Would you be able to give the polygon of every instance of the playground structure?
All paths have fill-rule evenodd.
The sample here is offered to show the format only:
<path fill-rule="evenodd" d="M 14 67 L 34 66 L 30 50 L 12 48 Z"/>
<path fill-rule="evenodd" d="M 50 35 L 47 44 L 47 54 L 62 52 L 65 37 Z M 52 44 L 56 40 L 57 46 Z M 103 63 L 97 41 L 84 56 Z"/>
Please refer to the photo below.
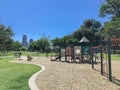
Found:
<path fill-rule="evenodd" d="M 117 47 L 119 50 L 120 48 L 120 38 L 107 38 L 107 40 L 104 40 L 100 42 L 102 43 L 98 46 L 90 47 L 92 46 L 85 44 L 80 45 L 82 46 L 69 46 L 63 49 L 64 48 L 60 49 L 60 50 L 58 54 L 57 58 L 55 58 L 56 60 L 68 62 L 72 62 L 83 63 L 87 62 L 92 64 L 92 68 L 94 69 L 94 64 L 96 63 L 100 63 L 100 67 L 101 75 L 107 76 L 106 77 L 110 80 L 108 81 L 112 81 L 112 73 L 111 58 L 111 52 L 110 52 L 112 48 Z M 97 53 L 98 53 L 100 54 L 98 58 L 97 54 L 98 55 Z"/>
<path fill-rule="evenodd" d="M 84 63 L 85 62 L 91 62 L 90 59 L 91 61 L 90 57 L 91 59 L 91 54 L 90 49 L 91 49 L 89 44 L 87 43 L 90 43 L 88 39 L 85 37 L 83 37 L 80 42 L 81 44 L 81 46 L 72 46 L 70 45 L 65 48 L 58 49 L 60 50 L 58 51 L 56 56 L 53 60 L 52 58 L 51 61 L 60 60 L 58 61 L 72 62 Z"/>
<path fill-rule="evenodd" d="M 69 46 L 64 49 L 63 48 L 61 49 L 60 49 L 59 53 L 57 53 L 56 57 L 54 59 L 59 61 L 72 62 L 84 63 L 85 62 L 90 62 L 90 47 L 86 47 L 82 48 L 81 46 L 77 46 L 71 47 L 73 46 Z M 87 51 L 82 51 L 82 50 L 86 50 Z"/>
<path fill-rule="evenodd" d="M 95 62 L 94 58 L 93 58 L 95 53 L 100 53 L 100 61 L 101 67 L 100 65 L 101 69 L 101 75 L 103 75 L 107 77 L 108 79 L 109 77 L 109 81 L 112 81 L 112 73 L 111 58 L 111 49 L 116 48 L 116 49 L 120 49 L 120 38 L 106 38 L 108 39 L 103 41 L 102 40 L 101 45 L 94 47 L 91 48 L 91 53 L 92 67 L 94 70 L 94 60 Z"/>

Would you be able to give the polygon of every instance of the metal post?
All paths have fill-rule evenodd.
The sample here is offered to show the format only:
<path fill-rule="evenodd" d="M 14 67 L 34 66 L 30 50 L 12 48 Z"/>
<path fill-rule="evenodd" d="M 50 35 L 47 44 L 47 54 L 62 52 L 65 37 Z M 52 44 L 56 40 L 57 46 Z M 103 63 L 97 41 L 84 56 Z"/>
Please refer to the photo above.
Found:
<path fill-rule="evenodd" d="M 100 56 L 101 58 L 101 75 L 103 75 L 103 59 L 102 50 L 102 46 L 101 48 Z"/>
<path fill-rule="evenodd" d="M 60 47 L 59 55 L 60 59 L 59 57 L 59 61 L 61 61 L 61 49 Z"/>
<path fill-rule="evenodd" d="M 94 65 L 93 56 L 93 52 L 91 52 L 91 56 L 92 62 L 92 67 L 94 70 Z"/>
<path fill-rule="evenodd" d="M 112 77 L 111 66 L 111 55 L 110 50 L 111 46 L 110 45 L 110 40 L 109 36 L 107 41 L 108 51 L 108 65 L 109 77 L 109 81 L 112 81 Z"/>
<path fill-rule="evenodd" d="M 83 64 L 83 47 L 81 47 L 81 61 Z"/>
<path fill-rule="evenodd" d="M 65 63 L 67 60 L 66 49 L 65 47 Z"/>
<path fill-rule="evenodd" d="M 71 62 L 73 62 L 73 54 L 72 51 L 73 53 L 72 49 L 73 49 L 71 45 Z"/>
<path fill-rule="evenodd" d="M 73 51 L 72 56 L 72 60 L 74 63 L 74 46 L 72 46 L 72 53 Z"/>
<path fill-rule="evenodd" d="M 51 62 L 52 60 L 52 50 L 51 52 Z"/>

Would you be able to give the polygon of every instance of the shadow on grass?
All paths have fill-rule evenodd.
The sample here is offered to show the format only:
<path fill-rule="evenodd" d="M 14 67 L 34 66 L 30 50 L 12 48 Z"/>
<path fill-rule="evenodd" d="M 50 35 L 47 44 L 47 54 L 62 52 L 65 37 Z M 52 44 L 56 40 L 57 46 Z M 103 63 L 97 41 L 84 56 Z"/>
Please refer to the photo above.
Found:
<path fill-rule="evenodd" d="M 3 59 L 3 55 L 1 58 L 0 56 L 0 59 Z"/>

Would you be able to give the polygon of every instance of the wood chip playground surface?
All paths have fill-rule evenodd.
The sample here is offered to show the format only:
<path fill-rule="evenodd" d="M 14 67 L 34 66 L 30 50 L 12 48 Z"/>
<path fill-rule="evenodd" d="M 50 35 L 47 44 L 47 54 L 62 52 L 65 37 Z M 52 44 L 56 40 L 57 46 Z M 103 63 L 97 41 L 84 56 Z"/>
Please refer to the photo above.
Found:
<path fill-rule="evenodd" d="M 112 61 L 112 68 L 113 82 L 109 82 L 108 78 L 100 74 L 100 63 L 96 64 L 95 65 L 95 69 L 93 69 L 91 68 L 91 64 L 85 63 L 81 64 L 75 63 L 69 63 L 65 62 L 53 61 L 51 62 L 50 58 L 42 57 L 33 57 L 32 61 L 27 61 L 27 58 L 25 58 L 22 60 L 15 60 L 15 62 L 25 63 L 29 63 L 38 64 L 45 66 L 45 71 L 44 71 L 38 75 L 35 82 L 36 82 L 36 84 L 40 90 L 120 90 L 120 61 Z"/>

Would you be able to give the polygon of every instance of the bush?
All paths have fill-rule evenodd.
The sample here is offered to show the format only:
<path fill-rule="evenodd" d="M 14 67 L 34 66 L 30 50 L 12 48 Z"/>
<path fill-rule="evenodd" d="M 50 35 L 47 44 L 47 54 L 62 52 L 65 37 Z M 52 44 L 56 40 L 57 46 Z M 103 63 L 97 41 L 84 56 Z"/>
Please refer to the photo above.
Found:
<path fill-rule="evenodd" d="M 116 54 L 120 54 L 120 50 L 116 50 Z"/>

